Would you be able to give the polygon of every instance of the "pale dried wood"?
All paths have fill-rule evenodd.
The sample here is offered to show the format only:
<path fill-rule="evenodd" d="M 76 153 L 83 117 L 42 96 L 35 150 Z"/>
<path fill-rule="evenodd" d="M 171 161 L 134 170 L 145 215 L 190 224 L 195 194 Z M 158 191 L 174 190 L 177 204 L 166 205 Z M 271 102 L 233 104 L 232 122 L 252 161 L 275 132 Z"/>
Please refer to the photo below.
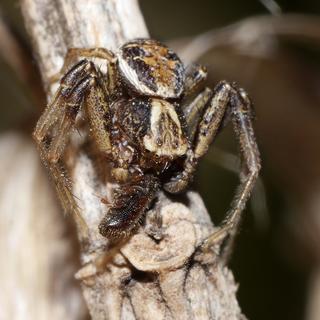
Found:
<path fill-rule="evenodd" d="M 70 221 L 62 216 L 52 189 L 49 184 L 45 170 L 41 167 L 39 158 L 35 147 L 30 139 L 21 134 L 11 132 L 0 135 L 0 250 L 1 254 L 0 273 L 0 319 L 23 320 L 54 320 L 65 319 L 76 320 L 85 319 L 87 314 L 79 286 L 73 278 L 73 274 L 78 266 L 75 254 L 77 247 L 73 241 L 70 232 Z"/>
<path fill-rule="evenodd" d="M 237 286 L 230 271 L 222 264 L 213 252 L 205 255 L 195 250 L 213 229 L 209 216 L 199 195 L 189 191 L 184 198 L 184 203 L 169 199 L 163 194 L 159 194 L 159 205 L 163 223 L 161 231 L 164 237 L 157 243 L 147 235 L 153 227 L 149 213 L 146 222 L 130 240 L 115 253 L 112 261 L 106 265 L 103 258 L 109 247 L 108 240 L 99 235 L 97 225 L 106 211 L 106 206 L 101 203 L 99 196 L 110 196 L 111 183 L 105 183 L 98 174 L 92 161 L 77 143 L 77 139 L 73 139 L 73 145 L 77 150 L 72 168 L 73 192 L 79 199 L 78 203 L 88 230 L 78 229 L 82 247 L 81 258 L 84 267 L 75 275 L 81 280 L 84 294 L 92 319 L 243 319 L 242 315 L 236 299 Z M 21 0 L 21 5 L 27 29 L 31 38 L 35 54 L 41 70 L 43 81 L 49 97 L 56 88 L 48 82 L 50 77 L 58 72 L 62 66 L 65 53 L 69 47 L 104 47 L 114 50 L 127 40 L 139 37 L 147 37 L 148 33 L 138 7 L 137 1 L 133 0 L 77 0 Z"/>
<path fill-rule="evenodd" d="M 278 41 L 280 37 L 291 38 L 291 39 L 318 42 L 320 41 L 320 27 L 319 18 L 315 15 L 291 14 L 283 14 L 279 16 L 266 15 L 249 17 L 240 21 L 219 29 L 213 29 L 198 35 L 192 39 L 180 39 L 180 44 L 185 47 L 181 48 L 180 56 L 186 61 L 195 61 L 210 51 L 217 48 L 230 47 L 236 51 L 240 52 L 249 56 L 260 58 L 270 58 L 277 49 Z"/>

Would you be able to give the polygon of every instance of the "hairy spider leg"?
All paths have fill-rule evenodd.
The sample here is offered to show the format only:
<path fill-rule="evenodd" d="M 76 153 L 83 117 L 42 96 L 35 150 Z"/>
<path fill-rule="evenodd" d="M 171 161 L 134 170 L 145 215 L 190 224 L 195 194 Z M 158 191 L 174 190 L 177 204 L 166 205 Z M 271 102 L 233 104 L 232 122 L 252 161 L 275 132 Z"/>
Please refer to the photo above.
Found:
<path fill-rule="evenodd" d="M 199 124 L 205 108 L 213 94 L 212 90 L 207 87 L 192 100 L 187 102 L 182 105 L 182 110 L 184 118 L 186 121 L 188 134 L 190 141 L 193 141 Z M 223 168 L 229 171 L 236 173 L 238 172 L 238 168 L 236 164 L 238 157 L 228 153 L 222 150 L 215 148 L 215 153 L 219 152 L 218 153 L 218 159 L 216 156 L 214 162 Z M 261 214 L 261 217 L 257 217 L 257 220 L 266 220 L 268 215 L 264 189 L 264 183 L 262 179 L 258 177 L 253 191 L 257 196 L 257 198 L 261 198 L 265 201 L 262 201 L 263 204 L 258 213 Z M 228 117 L 224 117 L 223 124 L 221 125 L 219 130 L 221 130 L 226 124 Z M 198 72 L 194 71 L 189 75 L 195 74 L 197 78 Z M 253 197 L 252 202 L 252 206 L 255 205 Z M 192 84 L 188 85 L 192 87 Z M 195 68 L 193 67 L 191 70 Z"/>
<path fill-rule="evenodd" d="M 184 170 L 175 177 L 164 186 L 167 191 L 174 193 L 182 191 L 189 183 L 193 175 L 199 160 L 207 151 L 212 142 L 221 128 L 231 119 L 237 139 L 239 143 L 242 161 L 242 167 L 240 173 L 240 184 L 235 193 L 230 209 L 227 213 L 225 219 L 217 231 L 206 239 L 201 247 L 203 250 L 207 250 L 217 243 L 229 237 L 228 242 L 225 247 L 223 256 L 227 257 L 230 252 L 234 237 L 237 231 L 242 212 L 254 186 L 256 180 L 260 169 L 260 156 L 254 134 L 252 123 L 253 114 L 251 102 L 243 89 L 239 88 L 234 84 L 230 84 L 224 81 L 218 84 L 215 88 L 211 99 L 204 109 L 203 116 L 199 124 L 198 131 L 195 137 L 195 146 L 193 151 L 188 152 Z"/>
<path fill-rule="evenodd" d="M 202 95 L 200 94 L 200 102 L 192 105 L 198 109 L 194 113 L 195 117 L 200 119 L 200 122 L 196 126 L 197 132 L 191 146 L 187 152 L 183 170 L 171 178 L 168 182 L 164 184 L 164 189 L 171 193 L 179 193 L 185 190 L 188 186 L 193 177 L 195 171 L 199 160 L 207 151 L 211 143 L 216 135 L 228 105 L 230 92 L 228 89 L 229 85 L 225 86 L 222 83 L 216 87 L 212 95 L 206 103 L 205 99 L 201 99 Z M 189 119 L 192 128 L 193 117 L 189 117 L 187 113 L 185 118 Z M 199 99 L 198 95 L 195 100 Z M 200 104 L 202 100 L 204 104 Z M 189 110 L 189 115 L 192 110 Z"/>
<path fill-rule="evenodd" d="M 159 188 L 159 179 L 152 175 L 139 175 L 131 179 L 130 182 L 122 185 L 115 191 L 114 198 L 112 206 L 99 225 L 99 230 L 102 235 L 114 240 L 125 237 L 131 233 L 139 224 L 143 215 L 149 207 L 151 203 L 154 199 Z"/>
<path fill-rule="evenodd" d="M 104 82 L 101 76 L 97 77 L 91 77 L 91 87 L 86 96 L 85 103 L 86 115 L 89 121 L 90 128 L 90 132 L 94 139 L 95 143 L 99 150 L 101 152 L 105 155 L 111 155 L 111 150 L 112 148 L 109 134 L 110 130 L 111 121 L 110 116 L 109 106 L 107 101 L 106 94 L 104 88 Z"/>
<path fill-rule="evenodd" d="M 33 133 L 34 138 L 38 144 L 39 143 L 42 142 L 45 136 L 48 132 L 51 127 L 60 119 L 61 119 L 66 109 L 64 106 L 64 101 L 70 94 L 79 81 L 79 79 L 83 79 L 86 74 L 86 68 L 89 67 L 86 61 L 84 60 L 73 66 L 65 76 L 61 79 L 59 88 L 58 89 L 50 104 L 48 105 L 38 121 L 35 129 Z"/>
<path fill-rule="evenodd" d="M 86 60 L 82 60 L 71 68 L 67 74 L 61 79 L 59 88 L 52 102 L 48 106 L 39 120 L 35 129 L 33 135 L 39 147 L 42 160 L 49 170 L 54 181 L 60 198 L 66 210 L 74 212 L 81 226 L 85 225 L 84 221 L 78 217 L 81 216 L 71 191 L 72 185 L 60 161 L 65 146 L 71 132 L 75 124 L 76 117 L 83 103 L 89 112 L 87 112 L 90 126 L 94 135 L 98 132 L 96 139 L 99 149 L 103 152 L 109 152 L 110 148 L 110 142 L 108 134 L 101 134 L 100 130 L 102 126 L 107 127 L 109 119 L 107 101 L 103 89 L 103 80 L 101 75 L 96 69 L 93 63 Z"/>
<path fill-rule="evenodd" d="M 63 148 L 61 146 L 57 154 L 51 152 L 58 147 L 57 142 L 61 142 L 62 137 L 59 133 L 60 128 L 66 129 L 72 124 L 72 120 L 66 121 L 68 119 L 67 114 L 71 117 L 72 113 L 71 112 L 67 113 L 66 110 L 65 97 L 71 96 L 69 103 L 73 100 L 74 104 L 76 99 L 72 93 L 74 88 L 79 81 L 79 78 L 82 79 L 86 73 L 87 63 L 82 61 L 71 68 L 71 69 L 61 80 L 60 86 L 52 101 L 47 107 L 37 123 L 33 136 L 37 144 L 40 151 L 40 156 L 42 161 L 47 168 L 56 186 L 57 192 L 65 211 L 70 211 L 74 213 L 77 222 L 84 232 L 88 229 L 80 214 L 79 209 L 74 199 L 74 196 L 71 191 L 72 185 L 71 181 L 59 160 Z M 53 149 L 49 140 L 55 141 Z M 52 138 L 49 136 L 53 128 Z M 49 151 L 52 156 L 47 156 Z M 64 142 L 59 145 L 63 146 Z"/>
<path fill-rule="evenodd" d="M 187 127 L 187 131 L 189 139 L 192 143 L 194 141 L 196 133 L 202 116 L 204 111 L 204 109 L 207 105 L 213 94 L 212 90 L 208 88 L 205 88 L 202 92 L 197 95 L 192 101 L 182 106 L 182 110 Z"/>

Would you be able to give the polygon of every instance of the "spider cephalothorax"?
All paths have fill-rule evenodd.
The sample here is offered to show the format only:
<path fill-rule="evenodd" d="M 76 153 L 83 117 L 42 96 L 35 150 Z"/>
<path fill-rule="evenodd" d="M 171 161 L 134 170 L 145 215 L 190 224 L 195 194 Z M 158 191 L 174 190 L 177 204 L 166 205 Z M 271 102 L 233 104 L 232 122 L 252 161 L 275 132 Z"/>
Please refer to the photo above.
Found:
<path fill-rule="evenodd" d="M 231 118 L 240 146 L 243 162 L 240 178 L 241 182 L 225 221 L 216 235 L 223 234 L 234 234 L 243 209 L 252 189 L 260 167 L 259 153 L 253 133 L 251 103 L 244 90 L 224 81 L 220 83 L 212 90 L 203 86 L 206 76 L 206 70 L 198 65 L 192 65 L 186 69 L 177 55 L 164 45 L 154 40 L 146 39 L 138 39 L 125 44 L 115 53 L 103 48 L 87 49 L 70 49 L 67 55 L 59 88 L 53 100 L 48 106 L 40 119 L 34 132 L 34 136 L 42 151 L 43 157 L 56 181 L 59 191 L 65 194 L 69 192 L 64 176 L 60 174 L 58 163 L 61 156 L 70 131 L 74 127 L 77 114 L 82 108 L 87 119 L 92 136 L 99 151 L 112 164 L 112 176 L 121 185 L 114 193 L 112 206 L 100 223 L 99 229 L 102 236 L 115 237 L 130 233 L 149 207 L 159 188 L 163 187 L 167 192 L 176 193 L 183 191 L 191 181 L 199 160 L 207 151 L 209 146 L 223 125 Z M 98 58 L 107 60 L 107 72 L 103 73 L 89 58 Z M 87 58 L 79 61 L 68 69 L 79 57 Z M 72 199 L 71 193 L 64 198 Z"/>

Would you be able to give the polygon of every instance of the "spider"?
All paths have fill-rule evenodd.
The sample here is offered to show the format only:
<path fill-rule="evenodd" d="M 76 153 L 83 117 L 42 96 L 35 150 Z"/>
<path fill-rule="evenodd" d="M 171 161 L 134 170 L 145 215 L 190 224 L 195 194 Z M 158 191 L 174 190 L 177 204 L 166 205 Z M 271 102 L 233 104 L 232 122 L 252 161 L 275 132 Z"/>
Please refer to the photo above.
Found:
<path fill-rule="evenodd" d="M 126 43 L 115 53 L 104 48 L 74 48 L 69 50 L 66 56 L 59 88 L 37 123 L 33 136 L 41 150 L 42 158 L 54 177 L 59 192 L 68 200 L 73 199 L 68 183 L 59 163 L 70 133 L 76 125 L 76 120 L 80 110 L 85 115 L 94 142 L 104 159 L 110 163 L 112 176 L 120 185 L 114 193 L 112 205 L 100 223 L 99 230 L 102 236 L 112 239 L 131 234 L 155 198 L 160 188 L 172 194 L 183 192 L 191 182 L 200 159 L 204 156 L 219 131 L 231 120 L 240 145 L 242 164 L 240 175 L 240 184 L 235 193 L 232 205 L 218 231 L 208 238 L 210 243 L 219 237 L 235 234 L 243 210 L 252 190 L 260 168 L 260 159 L 252 124 L 253 115 L 251 103 L 245 91 L 233 83 L 222 81 L 212 90 L 204 86 L 207 76 L 206 68 L 196 64 L 185 67 L 179 58 L 171 49 L 157 41 L 150 39 L 137 39 Z M 92 58 L 104 59 L 107 63 L 107 72 L 103 72 L 92 60 Z"/>

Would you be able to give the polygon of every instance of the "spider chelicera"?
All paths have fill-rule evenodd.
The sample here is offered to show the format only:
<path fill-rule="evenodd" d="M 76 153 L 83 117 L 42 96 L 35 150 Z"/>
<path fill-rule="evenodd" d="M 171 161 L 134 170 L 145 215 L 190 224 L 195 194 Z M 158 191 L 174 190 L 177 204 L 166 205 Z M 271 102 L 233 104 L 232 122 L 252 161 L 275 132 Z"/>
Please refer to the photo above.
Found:
<path fill-rule="evenodd" d="M 115 53 L 104 48 L 84 49 L 70 49 L 66 57 L 58 90 L 39 120 L 34 133 L 34 137 L 41 150 L 42 158 L 51 172 L 59 192 L 66 201 L 72 201 L 69 183 L 59 164 L 71 131 L 75 127 L 77 116 L 81 110 L 84 114 L 94 141 L 100 153 L 112 166 L 111 172 L 114 179 L 120 185 L 114 193 L 112 205 L 100 223 L 99 230 L 102 235 L 109 238 L 117 238 L 131 233 L 149 207 L 157 192 L 161 188 L 170 193 L 178 193 L 185 190 L 192 179 L 200 159 L 206 152 L 219 131 L 231 120 L 240 145 L 242 164 L 240 175 L 240 185 L 236 191 L 231 207 L 218 231 L 209 238 L 209 242 L 222 236 L 232 235 L 236 232 L 242 212 L 252 190 L 260 168 L 260 159 L 252 125 L 253 114 L 250 101 L 245 91 L 233 83 L 222 81 L 212 90 L 203 86 L 207 76 L 205 68 L 198 65 L 191 65 L 186 69 L 177 55 L 166 46 L 157 41 L 149 39 L 138 39 L 126 43 Z M 102 72 L 100 68 L 89 59 L 94 58 L 104 59 L 107 63 L 107 72 Z"/>

